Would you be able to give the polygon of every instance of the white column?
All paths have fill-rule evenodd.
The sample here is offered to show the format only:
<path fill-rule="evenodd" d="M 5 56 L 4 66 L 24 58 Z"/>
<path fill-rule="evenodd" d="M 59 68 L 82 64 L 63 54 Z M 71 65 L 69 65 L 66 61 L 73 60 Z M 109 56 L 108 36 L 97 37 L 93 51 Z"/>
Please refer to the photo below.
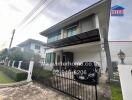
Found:
<path fill-rule="evenodd" d="M 104 47 L 106 56 L 107 67 L 108 65 L 107 69 L 108 67 L 109 80 L 110 82 L 112 78 L 113 80 L 113 70 L 111 61 L 111 57 L 109 47 L 108 41 L 105 41 L 104 43 Z"/>
<path fill-rule="evenodd" d="M 14 67 L 15 61 L 13 61 L 12 66 L 13 67 Z"/>
<path fill-rule="evenodd" d="M 98 15 L 95 15 L 95 22 L 96 26 L 95 24 L 96 28 L 100 29 L 99 28 L 99 20 Z"/>
<path fill-rule="evenodd" d="M 30 61 L 28 73 L 27 80 L 28 82 L 32 81 L 32 72 L 34 64 L 34 61 Z"/>
<path fill-rule="evenodd" d="M 101 58 L 102 69 L 102 73 L 105 73 L 106 71 L 107 66 L 106 57 L 104 46 L 104 43 L 102 41 L 101 46 L 101 54 L 100 52 Z"/>
<path fill-rule="evenodd" d="M 10 65 L 10 59 L 8 62 L 8 68 Z"/>
<path fill-rule="evenodd" d="M 102 69 L 102 73 L 105 73 L 106 71 L 107 66 L 106 59 L 106 55 L 104 50 L 102 50 L 101 53 L 101 57 Z"/>
<path fill-rule="evenodd" d="M 22 68 L 21 67 L 21 65 L 22 61 L 19 61 L 18 69 Z"/>

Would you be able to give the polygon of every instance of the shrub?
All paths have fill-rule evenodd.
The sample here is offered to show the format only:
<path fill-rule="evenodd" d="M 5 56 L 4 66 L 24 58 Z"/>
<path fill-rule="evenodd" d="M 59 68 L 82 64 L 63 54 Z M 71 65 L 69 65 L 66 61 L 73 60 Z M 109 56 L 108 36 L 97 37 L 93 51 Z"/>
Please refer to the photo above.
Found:
<path fill-rule="evenodd" d="M 51 77 L 53 76 L 52 71 L 46 70 L 41 67 L 35 67 L 33 68 L 33 72 L 32 76 L 33 80 L 35 80 L 48 86 L 51 86 Z"/>
<path fill-rule="evenodd" d="M 21 81 L 26 79 L 27 77 L 27 73 L 14 68 L 10 67 L 0 67 L 0 70 L 5 73 L 5 74 L 11 78 L 16 81 Z"/>
<path fill-rule="evenodd" d="M 28 70 L 29 68 L 29 62 L 25 62 L 27 61 L 21 63 L 21 69 Z"/>
<path fill-rule="evenodd" d="M 52 77 L 52 71 L 46 70 L 40 67 L 34 67 L 33 70 L 33 76 L 37 77 L 41 77 L 48 78 Z"/>

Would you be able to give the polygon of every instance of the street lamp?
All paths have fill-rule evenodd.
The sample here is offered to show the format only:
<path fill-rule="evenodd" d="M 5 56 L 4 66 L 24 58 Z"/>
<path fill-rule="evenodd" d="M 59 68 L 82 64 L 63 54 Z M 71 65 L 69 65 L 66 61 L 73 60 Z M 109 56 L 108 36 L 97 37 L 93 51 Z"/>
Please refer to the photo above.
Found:
<path fill-rule="evenodd" d="M 126 56 L 125 54 L 121 49 L 120 52 L 117 54 L 120 60 L 121 60 L 121 64 L 125 64 L 124 61 L 124 60 Z"/>

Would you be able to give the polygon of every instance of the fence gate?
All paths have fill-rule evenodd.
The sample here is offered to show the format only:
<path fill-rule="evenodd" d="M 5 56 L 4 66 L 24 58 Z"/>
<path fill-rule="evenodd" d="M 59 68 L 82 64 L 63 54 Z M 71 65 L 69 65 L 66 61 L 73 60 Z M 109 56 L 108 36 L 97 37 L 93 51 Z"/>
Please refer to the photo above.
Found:
<path fill-rule="evenodd" d="M 93 84 L 91 85 L 86 82 L 85 81 L 87 80 L 82 81 L 78 79 L 77 75 L 80 75 L 80 71 L 83 71 L 79 69 L 78 71 L 75 67 L 75 66 L 71 68 L 67 68 L 63 66 L 62 68 L 62 66 L 59 68 L 54 68 L 53 71 L 54 74 L 52 83 L 52 87 L 58 90 L 75 98 L 81 100 L 97 100 L 97 89 L 96 84 L 95 82 L 91 83 Z M 84 72 L 85 67 L 83 70 Z M 92 73 L 91 76 L 93 75 Z M 80 78 L 81 80 L 81 75 Z M 83 77 L 82 78 L 83 80 Z"/>

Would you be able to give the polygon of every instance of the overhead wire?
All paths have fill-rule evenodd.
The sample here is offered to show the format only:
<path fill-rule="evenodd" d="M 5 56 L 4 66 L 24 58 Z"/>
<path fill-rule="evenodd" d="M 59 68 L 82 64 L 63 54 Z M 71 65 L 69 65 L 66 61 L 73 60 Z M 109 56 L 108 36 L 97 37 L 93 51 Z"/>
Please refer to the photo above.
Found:
<path fill-rule="evenodd" d="M 21 24 L 18 24 L 17 28 L 18 28 L 24 24 L 27 20 L 37 12 L 39 8 L 43 6 L 47 1 L 48 0 L 42 0 L 30 11 L 26 17 L 24 17 L 24 19 L 19 23 Z"/>
<path fill-rule="evenodd" d="M 43 8 L 42 9 L 38 14 L 33 17 L 35 18 L 32 18 L 29 22 L 25 24 L 25 26 L 28 25 L 32 22 L 44 11 L 54 0 L 52 0 Z"/>

